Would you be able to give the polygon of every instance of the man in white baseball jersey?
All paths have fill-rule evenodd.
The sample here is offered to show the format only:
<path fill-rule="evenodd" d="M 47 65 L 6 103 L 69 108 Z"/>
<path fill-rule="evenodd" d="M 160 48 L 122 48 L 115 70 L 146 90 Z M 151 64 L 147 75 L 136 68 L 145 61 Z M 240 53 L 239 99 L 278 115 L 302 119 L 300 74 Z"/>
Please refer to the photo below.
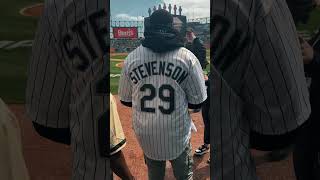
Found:
<path fill-rule="evenodd" d="M 172 15 L 167 11 L 162 9 L 154 12 L 150 17 L 150 27 L 144 31 L 145 38 L 142 45 L 129 54 L 125 61 L 119 85 L 119 96 L 122 103 L 133 108 L 133 127 L 139 142 L 143 150 L 148 168 L 149 180 L 164 180 L 166 161 L 170 161 L 172 165 L 175 177 L 180 180 L 192 179 L 193 175 L 192 168 L 193 160 L 191 154 L 190 135 L 191 137 L 191 119 L 187 108 L 196 109 L 201 108 L 201 103 L 207 98 L 202 69 L 198 59 L 188 50 L 183 47 L 183 36 L 174 28 Z"/>
<path fill-rule="evenodd" d="M 21 136 L 19 123 L 14 114 L 10 110 L 0 97 L 0 179 L 5 180 L 29 180 L 28 170 L 27 170 L 23 155 L 22 148 Z"/>
<path fill-rule="evenodd" d="M 130 171 L 128 167 L 122 151 L 126 144 L 126 140 L 122 127 L 119 116 L 118 114 L 116 101 L 110 92 L 110 138 L 110 153 L 109 151 L 110 157 L 111 167 L 112 171 L 116 174 L 121 178 L 127 180 L 133 180 L 134 178 Z"/>
<path fill-rule="evenodd" d="M 272 150 L 284 148 L 292 143 L 297 130 L 306 121 L 310 113 L 309 95 L 307 89 L 298 37 L 295 29 L 293 20 L 285 0 L 212 0 L 211 5 L 211 30 L 212 56 L 209 80 L 211 85 L 209 90 L 210 96 L 210 119 L 212 119 L 211 128 L 211 179 L 236 180 L 242 179 L 253 180 L 257 179 L 254 163 L 250 154 L 251 147 L 263 150 Z"/>
<path fill-rule="evenodd" d="M 72 180 L 83 180 L 108 179 L 110 176 L 110 166 L 108 157 L 109 142 L 107 130 L 108 126 L 109 88 L 107 88 L 107 84 L 109 77 L 107 73 L 108 69 L 107 56 L 109 49 L 106 42 L 109 37 L 108 15 L 109 5 L 108 1 L 102 0 L 88 1 L 84 0 L 66 0 L 62 1 L 50 0 L 46 0 L 44 6 L 44 10 L 41 18 L 39 22 L 32 50 L 32 56 L 29 64 L 28 75 L 28 79 L 26 91 L 26 106 L 27 112 L 34 124 L 35 128 L 39 134 L 52 140 L 68 144 L 71 143 L 73 155 Z"/>

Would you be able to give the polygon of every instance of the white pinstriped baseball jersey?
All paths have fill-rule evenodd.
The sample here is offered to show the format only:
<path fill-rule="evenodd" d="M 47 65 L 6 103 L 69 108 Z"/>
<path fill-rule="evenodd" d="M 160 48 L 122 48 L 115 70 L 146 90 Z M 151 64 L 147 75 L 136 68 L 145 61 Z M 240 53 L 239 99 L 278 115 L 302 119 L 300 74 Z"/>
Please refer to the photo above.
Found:
<path fill-rule="evenodd" d="M 207 97 L 202 68 L 198 60 L 189 50 L 182 48 L 161 54 L 152 52 L 151 50 L 140 45 L 137 49 L 130 53 L 125 61 L 119 85 L 119 96 L 121 101 L 128 102 L 132 102 L 133 114 L 133 127 L 139 142 L 146 156 L 151 159 L 158 160 L 171 160 L 177 158 L 185 149 L 189 141 L 191 133 L 191 119 L 188 110 L 188 103 L 193 104 L 201 104 Z"/>
<path fill-rule="evenodd" d="M 26 106 L 28 114 L 34 122 L 47 127 L 58 128 L 70 128 L 71 134 L 71 142 L 73 154 L 73 167 L 72 180 L 81 180 L 107 179 L 110 173 L 109 163 L 106 158 L 102 157 L 99 150 L 102 146 L 109 146 L 107 138 L 107 123 L 105 123 L 104 131 L 100 123 L 107 120 L 107 110 L 109 102 L 109 94 L 106 86 L 108 78 L 107 73 L 108 67 L 106 54 L 109 49 L 106 44 L 109 34 L 108 29 L 108 2 L 104 0 L 46 0 L 43 13 L 38 25 L 38 28 L 32 50 L 32 57 L 29 64 L 27 88 L 26 91 Z M 98 139 L 105 139 L 104 144 Z M 105 137 L 99 136 L 101 134 Z"/>
<path fill-rule="evenodd" d="M 232 180 L 256 180 L 255 165 L 250 155 L 249 144 L 250 130 L 265 135 L 278 135 L 287 133 L 297 128 L 308 118 L 310 111 L 309 99 L 299 43 L 293 20 L 285 1 L 281 0 L 213 0 L 211 5 L 212 25 L 211 33 L 213 54 L 210 81 L 211 86 L 209 91 L 210 95 L 210 118 L 213 122 L 211 123 L 212 166 L 211 179 Z"/>

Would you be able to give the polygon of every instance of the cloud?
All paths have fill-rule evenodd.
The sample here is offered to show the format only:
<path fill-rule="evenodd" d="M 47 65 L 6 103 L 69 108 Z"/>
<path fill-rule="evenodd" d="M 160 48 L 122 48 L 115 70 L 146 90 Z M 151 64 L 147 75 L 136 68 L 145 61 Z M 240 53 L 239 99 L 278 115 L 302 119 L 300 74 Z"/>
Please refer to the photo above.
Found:
<path fill-rule="evenodd" d="M 118 15 L 114 15 L 116 16 L 112 18 L 113 20 L 124 21 L 141 21 L 145 18 L 141 16 L 132 16 L 128 14 L 116 14 Z"/>
<path fill-rule="evenodd" d="M 166 3 L 167 7 L 169 5 L 167 4 L 172 4 L 172 7 L 175 3 L 178 7 L 181 6 L 182 8 L 182 15 L 186 15 L 187 17 L 187 19 L 197 18 L 210 17 L 210 0 L 162 0 L 163 3 Z M 177 13 L 179 12 L 178 10 Z M 173 10 L 172 11 L 173 13 Z"/>
<path fill-rule="evenodd" d="M 210 0 L 159 0 L 162 2 L 157 3 L 154 5 L 158 8 L 159 3 L 161 3 L 162 7 L 164 2 L 165 4 L 166 2 L 167 8 L 169 4 L 172 4 L 172 7 L 175 3 L 178 7 L 181 6 L 182 8 L 182 15 L 188 16 L 187 17 L 187 19 L 199 18 L 210 17 Z M 144 17 L 142 16 L 134 16 L 130 15 L 131 13 L 121 13 L 114 15 L 111 20 L 122 21 L 143 21 Z M 179 12 L 177 9 L 177 13 Z M 173 14 L 173 9 L 172 12 Z"/>

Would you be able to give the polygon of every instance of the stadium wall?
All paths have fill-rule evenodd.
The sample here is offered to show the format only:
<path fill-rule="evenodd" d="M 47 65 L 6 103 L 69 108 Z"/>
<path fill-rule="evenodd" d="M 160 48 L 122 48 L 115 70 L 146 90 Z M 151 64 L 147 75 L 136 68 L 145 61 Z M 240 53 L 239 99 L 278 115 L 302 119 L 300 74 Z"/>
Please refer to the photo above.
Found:
<path fill-rule="evenodd" d="M 113 50 L 113 51 L 121 53 L 124 52 L 130 52 L 140 45 L 143 38 L 144 26 L 144 21 L 111 21 L 110 24 L 110 46 Z M 206 18 L 188 19 L 187 22 L 187 26 L 193 28 L 197 37 L 199 37 L 204 43 L 207 48 L 210 48 L 210 18 Z M 118 27 L 133 27 L 138 29 L 138 38 L 136 39 L 120 39 L 114 38 L 113 32 L 113 28 L 117 28 Z"/>

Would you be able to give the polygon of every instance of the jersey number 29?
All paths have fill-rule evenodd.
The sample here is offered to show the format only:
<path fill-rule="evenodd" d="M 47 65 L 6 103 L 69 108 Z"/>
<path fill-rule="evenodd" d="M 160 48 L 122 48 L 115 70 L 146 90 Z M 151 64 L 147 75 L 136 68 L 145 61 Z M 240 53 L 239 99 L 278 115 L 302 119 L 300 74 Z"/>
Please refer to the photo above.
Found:
<path fill-rule="evenodd" d="M 157 96 L 163 101 L 168 103 L 170 107 L 166 108 L 162 106 L 158 106 L 159 110 L 164 114 L 170 114 L 174 111 L 175 107 L 175 95 L 174 88 L 170 85 L 166 84 L 162 85 L 159 89 L 157 89 L 151 84 L 144 84 L 140 89 L 141 92 L 144 92 L 148 90 L 150 91 L 150 95 L 147 95 L 141 98 L 140 102 L 141 104 L 141 111 L 144 112 L 155 113 L 156 109 L 155 107 L 146 107 L 146 101 L 151 101 Z M 168 93 L 168 96 L 165 96 L 165 91 L 169 92 Z M 157 94 L 158 91 L 158 96 Z"/>

